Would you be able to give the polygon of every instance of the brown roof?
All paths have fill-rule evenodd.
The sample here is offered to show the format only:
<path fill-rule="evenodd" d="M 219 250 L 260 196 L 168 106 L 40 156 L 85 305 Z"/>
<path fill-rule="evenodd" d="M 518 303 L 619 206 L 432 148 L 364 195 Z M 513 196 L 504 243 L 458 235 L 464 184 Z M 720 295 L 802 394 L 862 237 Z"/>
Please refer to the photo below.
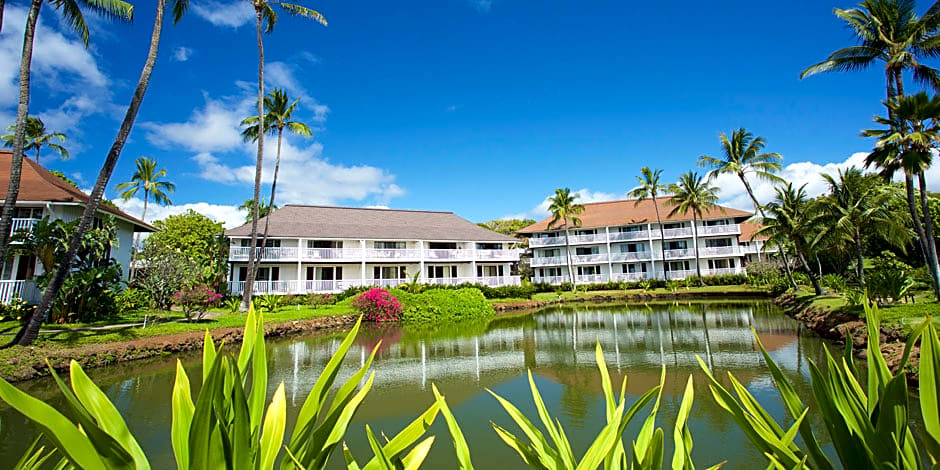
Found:
<path fill-rule="evenodd" d="M 762 227 L 759 223 L 752 221 L 748 221 L 740 224 L 740 228 L 741 232 L 738 239 L 741 241 L 747 242 L 755 240 L 766 240 L 770 238 L 765 234 L 755 236 L 756 232 Z"/>
<path fill-rule="evenodd" d="M 28 158 L 23 158 L 20 186 L 17 201 L 75 203 L 85 205 L 89 200 L 89 196 L 83 192 Z M 6 150 L 0 150 L 0 190 L 4 196 L 9 183 L 12 160 L 12 151 Z M 135 231 L 155 231 L 154 227 L 120 210 L 105 204 L 99 204 L 99 210 L 109 213 L 120 218 L 125 219 L 135 225 Z"/>
<path fill-rule="evenodd" d="M 656 222 L 656 212 L 653 202 L 648 199 L 637 203 L 636 199 L 625 200 L 584 203 L 584 211 L 578 216 L 581 220 L 583 228 L 593 228 Z M 717 206 L 703 214 L 703 219 L 711 219 L 732 217 L 742 221 L 752 216 L 752 213 L 722 206 Z M 657 198 L 661 220 L 666 221 L 684 221 L 691 220 L 691 215 L 677 214 L 673 216 L 668 215 L 674 208 L 667 203 L 670 198 Z M 552 217 L 548 217 L 519 231 L 522 234 L 549 231 L 548 225 Z"/>
<path fill-rule="evenodd" d="M 421 240 L 519 242 L 516 239 L 481 227 L 450 212 L 340 207 L 300 205 L 286 205 L 270 215 L 269 235 L 276 237 L 303 237 L 327 239 L 356 239 Z M 226 236 L 246 237 L 251 235 L 250 223 L 225 231 Z M 263 232 L 265 218 L 258 220 L 258 231 Z"/>

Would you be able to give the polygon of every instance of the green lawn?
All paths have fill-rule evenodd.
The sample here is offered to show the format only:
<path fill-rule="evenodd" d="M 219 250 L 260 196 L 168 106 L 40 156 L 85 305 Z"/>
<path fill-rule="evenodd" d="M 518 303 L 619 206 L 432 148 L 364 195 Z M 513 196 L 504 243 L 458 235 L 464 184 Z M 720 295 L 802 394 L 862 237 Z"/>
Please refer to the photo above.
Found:
<path fill-rule="evenodd" d="M 921 322 L 928 315 L 933 316 L 935 322 L 940 323 L 940 302 L 937 303 L 931 291 L 916 291 L 913 301 L 906 303 L 901 302 L 878 308 L 883 323 L 890 326 L 897 326 L 904 330 L 909 330 L 911 326 Z M 860 305 L 850 306 L 840 295 L 830 294 L 822 296 L 815 296 L 811 290 L 802 290 L 799 294 L 800 301 L 811 302 L 814 307 L 828 309 L 835 312 L 845 312 L 850 313 L 860 318 L 864 316 L 864 308 Z"/>
<path fill-rule="evenodd" d="M 98 330 L 81 330 L 86 327 L 125 323 L 130 316 L 103 322 L 80 324 L 57 325 L 53 324 L 44 325 L 43 330 L 63 330 L 55 333 L 43 333 L 34 344 L 38 346 L 54 345 L 70 347 L 86 344 L 133 340 L 133 339 L 222 328 L 244 326 L 244 315 L 225 312 L 218 317 L 193 323 L 182 321 L 165 322 L 145 327 L 127 327 Z M 274 313 L 266 313 L 264 317 L 266 325 L 324 316 L 342 315 L 354 313 L 352 307 L 346 304 L 328 306 L 313 307 L 305 306 L 292 306 L 284 307 Z M 13 325 L 5 321 L 0 327 L 0 332 L 14 333 L 20 324 Z M 184 318 L 181 312 L 168 312 L 163 318 L 176 319 Z M 140 315 L 141 322 L 144 315 Z"/>

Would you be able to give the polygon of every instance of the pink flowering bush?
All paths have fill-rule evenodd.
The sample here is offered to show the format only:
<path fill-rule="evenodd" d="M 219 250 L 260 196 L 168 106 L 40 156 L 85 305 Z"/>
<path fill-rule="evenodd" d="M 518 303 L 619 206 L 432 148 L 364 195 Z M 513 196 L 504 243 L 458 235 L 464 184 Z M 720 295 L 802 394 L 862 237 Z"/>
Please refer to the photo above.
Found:
<path fill-rule="evenodd" d="M 366 320 L 378 322 L 391 321 L 396 321 L 400 320 L 403 309 L 399 300 L 385 289 L 373 288 L 356 297 L 352 302 L 353 307 L 363 314 Z"/>
<path fill-rule="evenodd" d="M 181 309 L 189 321 L 200 320 L 208 310 L 211 305 L 222 298 L 222 294 L 217 293 L 210 288 L 204 285 L 197 285 L 190 287 L 186 287 L 173 295 L 173 303 Z"/>

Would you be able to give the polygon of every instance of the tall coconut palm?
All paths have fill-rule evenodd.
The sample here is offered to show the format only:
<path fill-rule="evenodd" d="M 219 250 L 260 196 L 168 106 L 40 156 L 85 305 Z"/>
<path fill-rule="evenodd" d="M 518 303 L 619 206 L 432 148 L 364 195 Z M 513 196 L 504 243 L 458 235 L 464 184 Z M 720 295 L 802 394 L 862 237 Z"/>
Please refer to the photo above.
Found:
<path fill-rule="evenodd" d="M 748 179 L 749 175 L 761 180 L 773 183 L 779 183 L 783 181 L 777 174 L 782 168 L 782 156 L 777 153 L 763 152 L 766 142 L 763 137 L 755 137 L 743 127 L 733 131 L 730 138 L 724 133 L 719 134 L 722 150 L 721 158 L 704 155 L 699 157 L 699 166 L 710 169 L 709 180 L 723 174 L 733 175 L 741 181 L 754 207 L 755 212 L 764 217 L 763 210 L 755 195 Z M 798 288 L 791 272 L 785 247 L 780 247 L 780 252 L 782 256 L 787 277 L 794 289 Z"/>
<path fill-rule="evenodd" d="M 933 220 L 928 206 L 926 181 L 923 173 L 931 164 L 937 140 L 940 139 L 940 97 L 929 98 L 926 93 L 922 92 L 914 95 L 901 97 L 884 102 L 889 110 L 888 117 L 875 116 L 875 122 L 887 126 L 883 129 L 864 130 L 861 136 L 877 138 L 874 150 L 866 157 L 866 165 L 879 167 L 883 176 L 890 178 L 898 172 L 903 172 L 908 207 L 926 264 L 930 270 L 936 297 L 940 301 L 940 267 L 934 235 Z M 920 184 L 920 209 L 918 210 L 914 187 L 915 176 Z M 923 212 L 923 224 L 919 211 Z"/>
<path fill-rule="evenodd" d="M 166 176 L 166 169 L 156 170 L 157 162 L 146 157 L 141 157 L 136 160 L 136 170 L 129 181 L 117 185 L 116 190 L 121 192 L 120 197 L 126 201 L 134 197 L 141 189 L 144 193 L 141 220 L 146 221 L 148 203 L 152 198 L 155 203 L 165 206 L 173 204 L 167 194 L 175 192 L 175 184 L 161 179 Z M 135 237 L 134 254 L 138 253 L 139 245 L 139 237 Z"/>
<path fill-rule="evenodd" d="M 327 22 L 324 16 L 315 10 L 295 4 L 268 0 L 248 0 L 255 10 L 256 18 L 256 37 L 259 61 L 258 76 L 257 119 L 256 125 L 261 129 L 269 129 L 265 124 L 264 97 L 264 57 L 263 34 L 272 32 L 277 21 L 278 17 L 274 7 L 278 7 L 289 14 L 310 19 L 326 26 Z M 252 216 L 251 238 L 246 280 L 242 300 L 241 310 L 248 311 L 258 262 L 257 255 L 257 221 L 259 217 L 260 204 L 255 204 Z M 257 137 L 257 150 L 253 199 L 260 202 L 260 195 L 263 161 L 264 132 L 258 132 Z"/>
<path fill-rule="evenodd" d="M 28 345 L 36 338 L 42 325 L 70 270 L 85 233 L 95 217 L 105 190 L 135 121 L 147 90 L 157 58 L 167 0 L 156 0 L 156 12 L 147 55 L 137 84 L 122 122 L 112 145 L 105 159 L 76 230 L 72 234 L 65 260 L 58 265 L 43 295 L 42 299 L 29 320 L 14 342 L 21 345 Z M 188 7 L 188 0 L 174 0 L 172 15 L 175 23 L 181 19 Z"/>
<path fill-rule="evenodd" d="M 827 72 L 856 71 L 863 70 L 878 62 L 884 63 L 887 99 L 904 95 L 903 71 L 911 71 L 915 81 L 935 89 L 940 89 L 940 72 L 925 64 L 924 59 L 936 56 L 940 49 L 940 35 L 937 30 L 940 25 L 940 2 L 935 2 L 922 17 L 917 14 L 915 0 L 864 0 L 855 8 L 844 10 L 835 8 L 834 13 L 853 31 L 857 45 L 840 49 L 834 52 L 825 60 L 808 68 L 801 73 L 801 78 Z"/>
<path fill-rule="evenodd" d="M 275 89 L 264 98 L 264 106 L 266 113 L 264 120 L 266 134 L 277 134 L 277 144 L 275 168 L 272 182 L 270 199 L 265 214 L 270 213 L 274 205 L 280 162 L 283 136 L 285 129 L 289 132 L 304 137 L 309 137 L 313 135 L 312 131 L 305 123 L 292 120 L 293 114 L 300 99 L 295 99 L 292 103 L 283 89 Z M 249 116 L 242 121 L 242 126 L 248 126 L 242 131 L 243 140 L 248 141 L 257 140 L 260 134 L 260 128 L 257 116 Z M 265 246 L 268 237 L 269 219 L 266 219 L 261 246 Z"/>
<path fill-rule="evenodd" d="M 45 145 L 57 153 L 63 160 L 70 158 L 70 154 L 66 148 L 60 144 L 55 143 L 54 140 L 64 143 L 67 139 L 66 134 L 59 132 L 48 132 L 43 121 L 39 117 L 27 116 L 24 146 L 24 152 L 29 151 L 35 151 L 35 162 L 39 163 L 41 150 Z M 14 135 L 12 134 L 0 137 L 8 148 L 13 147 Z M 15 133 L 15 126 L 10 126 L 8 130 Z"/>
<path fill-rule="evenodd" d="M 16 120 L 14 126 L 12 142 L 12 155 L 8 188 L 0 217 L 0 259 L 5 259 L 9 236 L 22 173 L 22 161 L 25 148 L 30 92 L 31 64 L 36 26 L 43 0 L 30 0 L 30 4 L 25 27 L 18 82 L 19 93 Z M 87 48 L 89 39 L 89 32 L 80 7 L 89 9 L 108 18 L 129 22 L 133 16 L 133 6 L 120 0 L 53 0 L 52 5 L 63 15 L 63 22 L 76 32 Z"/>
<path fill-rule="evenodd" d="M 856 276 L 860 283 L 864 285 L 864 269 L 863 240 L 873 237 L 881 239 L 897 247 L 903 247 L 910 239 L 904 225 L 898 221 L 896 215 L 888 209 L 891 200 L 894 196 L 894 188 L 883 184 L 878 175 L 866 175 L 856 168 L 851 168 L 844 171 L 839 170 L 835 177 L 828 174 L 822 174 L 830 189 L 829 194 L 818 200 L 827 220 L 816 239 L 821 239 L 830 234 L 854 246 L 856 261 Z"/>
<path fill-rule="evenodd" d="M 697 276 L 701 285 L 705 286 L 701 272 L 697 230 L 697 223 L 706 211 L 714 208 L 724 211 L 718 204 L 718 188 L 709 181 L 701 176 L 696 172 L 690 171 L 680 176 L 678 183 L 668 185 L 668 191 L 673 196 L 665 203 L 674 208 L 670 211 L 669 216 L 680 214 L 686 215 L 691 212 L 692 216 L 693 238 L 693 244 Z"/>
<path fill-rule="evenodd" d="M 775 200 L 765 206 L 766 217 L 762 217 L 761 222 L 762 227 L 755 234 L 767 235 L 773 243 L 779 246 L 793 245 L 795 253 L 800 264 L 809 276 L 816 295 L 823 295 L 824 293 L 817 276 L 807 261 L 818 239 L 813 235 L 821 232 L 823 219 L 819 206 L 810 200 L 805 190 L 805 184 L 796 189 L 789 182 L 775 188 L 776 195 Z"/>
<path fill-rule="evenodd" d="M 664 230 L 657 200 L 658 196 L 667 194 L 668 187 L 660 182 L 662 169 L 651 170 L 648 166 L 641 169 L 641 175 L 636 177 L 639 184 L 640 185 L 629 192 L 629 197 L 637 198 L 634 205 L 635 207 L 645 200 L 650 199 L 653 204 L 660 233 L 661 250 L 662 254 L 664 279 L 668 281 L 668 270 L 666 270 L 666 262 Z"/>
<path fill-rule="evenodd" d="M 584 206 L 576 202 L 579 196 L 577 193 L 572 193 L 569 188 L 555 189 L 555 194 L 549 198 L 550 205 L 548 209 L 552 216 L 548 224 L 548 229 L 563 228 L 565 232 L 565 246 L 567 265 L 569 277 L 573 291 L 576 287 L 576 278 L 573 271 L 569 237 L 569 229 L 572 227 L 580 227 L 583 221 L 577 216 L 584 211 Z"/>

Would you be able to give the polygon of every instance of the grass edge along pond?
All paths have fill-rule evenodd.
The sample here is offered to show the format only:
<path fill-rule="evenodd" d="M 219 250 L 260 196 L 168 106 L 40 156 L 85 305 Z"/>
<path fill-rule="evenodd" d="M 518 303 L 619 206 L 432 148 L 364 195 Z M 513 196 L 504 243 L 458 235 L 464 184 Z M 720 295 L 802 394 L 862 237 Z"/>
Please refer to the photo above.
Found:
<path fill-rule="evenodd" d="M 252 468 L 272 469 L 279 460 L 282 468 L 322 469 L 342 442 L 353 416 L 373 384 L 372 362 L 379 344 L 356 372 L 329 397 L 341 365 L 358 332 L 361 319 L 352 328 L 324 368 L 301 407 L 294 428 L 287 434 L 284 384 L 280 385 L 266 407 L 267 367 L 262 316 L 251 310 L 246 318 L 243 341 L 237 355 L 216 347 L 208 330 L 204 341 L 202 385 L 194 401 L 186 369 L 177 361 L 176 378 L 170 400 L 172 449 L 179 468 L 206 468 L 209 462 L 252 463 Z M 921 380 L 919 402 L 925 425 L 918 444 L 908 422 L 908 389 L 905 374 L 892 375 L 880 351 L 878 307 L 867 308 L 868 325 L 867 388 L 863 387 L 850 350 L 838 360 L 827 353 L 824 365 L 810 364 L 814 395 L 841 464 L 844 468 L 868 468 L 888 462 L 895 468 L 915 468 L 940 462 L 940 418 L 938 414 L 940 379 L 940 341 L 932 320 L 915 327 L 905 349 L 905 359 L 917 341 L 921 346 Z M 529 384 L 542 430 L 511 403 L 493 394 L 523 434 L 494 425 L 494 431 L 532 468 L 574 469 L 625 468 L 659 469 L 663 467 L 665 431 L 655 425 L 665 368 L 659 386 L 653 387 L 627 407 L 624 381 L 618 394 L 608 372 L 600 344 L 594 349 L 606 405 L 606 422 L 580 459 L 575 457 L 563 429 L 548 411 L 530 374 Z M 70 366 L 71 387 L 52 371 L 59 389 L 65 396 L 70 417 L 0 379 L 0 399 L 38 425 L 41 435 L 13 468 L 30 470 L 46 462 L 85 468 L 150 468 L 148 460 L 115 407 L 75 361 Z M 731 391 L 721 384 L 699 357 L 701 367 L 708 376 L 711 395 L 731 416 L 753 445 L 766 455 L 772 468 L 835 468 L 822 450 L 806 417 L 809 410 L 757 338 L 758 344 L 793 424 L 788 429 L 775 422 L 740 382 L 730 374 Z M 374 457 L 360 467 L 344 444 L 343 449 L 347 469 L 419 468 L 436 438 L 425 433 L 439 415 L 446 421 L 459 469 L 472 469 L 471 448 L 443 397 L 432 384 L 435 397 L 429 408 L 391 439 L 377 437 L 368 426 L 364 428 Z M 673 436 L 675 451 L 670 464 L 673 469 L 693 469 L 693 442 L 687 421 L 692 407 L 692 378 L 687 382 Z M 626 446 L 622 437 L 628 423 L 652 404 L 640 432 Z M 799 434 L 805 449 L 793 442 Z"/>

